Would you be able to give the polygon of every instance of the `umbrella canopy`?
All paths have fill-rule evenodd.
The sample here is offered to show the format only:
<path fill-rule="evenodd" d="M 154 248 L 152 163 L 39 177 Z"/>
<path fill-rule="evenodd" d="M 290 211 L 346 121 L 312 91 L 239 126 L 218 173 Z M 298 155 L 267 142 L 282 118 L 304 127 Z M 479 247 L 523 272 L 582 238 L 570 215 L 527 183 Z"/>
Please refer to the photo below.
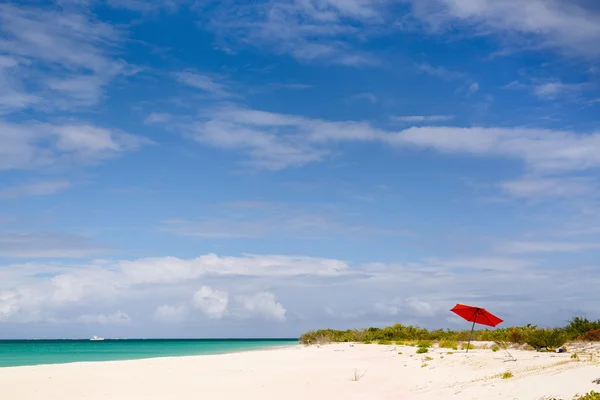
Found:
<path fill-rule="evenodd" d="M 466 352 L 468 353 L 473 332 L 475 324 L 476 323 L 488 326 L 494 327 L 498 325 L 503 322 L 503 320 L 490 313 L 486 309 L 478 307 L 471 306 L 460 304 L 455 304 L 457 305 L 450 310 L 460 316 L 466 320 L 473 323 L 469 338 Z"/>
<path fill-rule="evenodd" d="M 475 307 L 461 304 L 457 304 L 451 311 L 462 317 L 464 319 L 471 322 L 488 326 L 494 327 L 498 325 L 504 321 L 497 317 L 488 311 L 484 308 Z"/>

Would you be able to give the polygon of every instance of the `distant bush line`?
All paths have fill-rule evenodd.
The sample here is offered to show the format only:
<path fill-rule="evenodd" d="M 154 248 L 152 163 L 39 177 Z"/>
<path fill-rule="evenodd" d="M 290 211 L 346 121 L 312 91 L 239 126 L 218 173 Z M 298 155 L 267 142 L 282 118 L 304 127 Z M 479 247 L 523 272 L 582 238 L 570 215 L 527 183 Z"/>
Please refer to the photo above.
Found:
<path fill-rule="evenodd" d="M 531 325 L 509 327 L 492 330 L 486 329 L 474 330 L 472 341 L 491 341 L 501 343 L 527 344 L 536 349 L 543 348 L 557 348 L 567 342 L 576 341 L 600 341 L 600 319 L 596 321 L 591 321 L 586 318 L 576 317 L 571 319 L 567 325 L 563 327 L 546 329 Z M 354 342 L 390 344 L 394 341 L 444 341 L 444 347 L 450 347 L 448 343 L 465 341 L 469 339 L 470 330 L 459 331 L 438 329 L 430 330 L 413 326 L 406 326 L 398 324 L 382 328 L 374 328 L 342 330 L 324 329 L 307 332 L 300 336 L 300 342 L 304 344 L 322 344 L 334 342 Z"/>

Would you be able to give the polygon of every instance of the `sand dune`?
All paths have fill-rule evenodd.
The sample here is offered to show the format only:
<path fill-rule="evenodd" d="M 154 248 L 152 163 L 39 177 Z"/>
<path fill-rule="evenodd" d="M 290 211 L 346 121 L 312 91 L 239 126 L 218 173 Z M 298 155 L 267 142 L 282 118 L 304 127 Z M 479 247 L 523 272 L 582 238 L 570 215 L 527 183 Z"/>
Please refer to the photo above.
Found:
<path fill-rule="evenodd" d="M 146 400 L 169 399 L 405 399 L 542 399 L 552 397 L 568 399 L 591 390 L 600 391 L 600 385 L 591 382 L 600 377 L 600 348 L 593 346 L 575 349 L 579 355 L 579 360 L 571 359 L 571 353 L 557 354 L 515 350 L 510 351 L 517 361 L 509 361 L 505 353 L 488 350 L 458 351 L 448 354 L 448 349 L 432 349 L 426 354 L 416 354 L 416 348 L 407 346 L 333 344 L 319 347 L 295 347 L 233 354 L 90 363 L 0 368 L 0 398 L 13 400 L 54 399 L 68 400 L 81 399 L 142 399 Z M 499 375 L 509 370 L 514 376 L 505 380 Z"/>

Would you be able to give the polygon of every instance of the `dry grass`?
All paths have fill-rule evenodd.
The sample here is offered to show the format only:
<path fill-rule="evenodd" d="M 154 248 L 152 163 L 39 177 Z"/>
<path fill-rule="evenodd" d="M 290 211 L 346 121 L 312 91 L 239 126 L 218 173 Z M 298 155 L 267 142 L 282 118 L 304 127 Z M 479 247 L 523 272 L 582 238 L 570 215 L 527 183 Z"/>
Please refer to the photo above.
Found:
<path fill-rule="evenodd" d="M 366 371 L 362 372 L 361 373 L 358 369 L 354 369 L 354 371 L 350 379 L 351 381 L 356 382 L 360 381 L 364 376 L 366 373 Z"/>

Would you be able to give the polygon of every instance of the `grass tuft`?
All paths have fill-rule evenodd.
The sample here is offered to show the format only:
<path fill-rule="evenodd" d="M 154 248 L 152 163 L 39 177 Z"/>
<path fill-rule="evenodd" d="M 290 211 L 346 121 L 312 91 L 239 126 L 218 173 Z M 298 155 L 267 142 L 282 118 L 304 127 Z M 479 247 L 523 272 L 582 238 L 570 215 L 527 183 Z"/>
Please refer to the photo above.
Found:
<path fill-rule="evenodd" d="M 502 379 L 509 379 L 513 377 L 514 376 L 512 372 L 511 371 L 507 371 L 501 374 L 501 376 Z"/>

